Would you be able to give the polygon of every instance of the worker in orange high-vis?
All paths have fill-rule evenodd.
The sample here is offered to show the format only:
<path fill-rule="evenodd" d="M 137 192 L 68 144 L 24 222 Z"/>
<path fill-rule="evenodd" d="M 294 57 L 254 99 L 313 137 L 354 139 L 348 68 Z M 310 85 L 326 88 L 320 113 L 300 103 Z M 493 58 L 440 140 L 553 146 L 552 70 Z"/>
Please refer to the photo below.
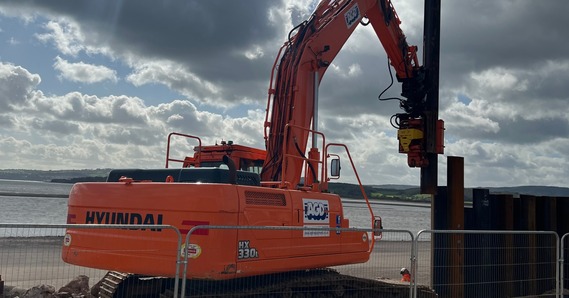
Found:
<path fill-rule="evenodd" d="M 411 276 L 409 270 L 406 268 L 401 268 L 400 273 L 402 275 L 401 282 L 410 282 L 411 280 Z"/>

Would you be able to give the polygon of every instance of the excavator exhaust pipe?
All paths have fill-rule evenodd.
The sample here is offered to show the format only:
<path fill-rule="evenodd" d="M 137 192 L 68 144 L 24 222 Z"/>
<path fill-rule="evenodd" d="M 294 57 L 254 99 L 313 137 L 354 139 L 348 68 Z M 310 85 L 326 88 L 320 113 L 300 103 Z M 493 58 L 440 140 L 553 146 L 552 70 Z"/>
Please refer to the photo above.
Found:
<path fill-rule="evenodd" d="M 236 171 L 236 167 L 234 162 L 228 155 L 224 155 L 222 160 L 224 164 L 228 166 L 229 172 L 228 183 L 232 184 L 236 184 L 236 178 L 237 176 Z"/>

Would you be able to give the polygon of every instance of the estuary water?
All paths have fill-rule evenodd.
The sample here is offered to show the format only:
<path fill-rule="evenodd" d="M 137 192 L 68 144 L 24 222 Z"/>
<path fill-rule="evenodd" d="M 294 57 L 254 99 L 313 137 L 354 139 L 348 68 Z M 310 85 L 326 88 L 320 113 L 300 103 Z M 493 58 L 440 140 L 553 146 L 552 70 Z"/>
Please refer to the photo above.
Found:
<path fill-rule="evenodd" d="M 71 188 L 72 184 L 0 179 L 0 223 L 52 224 L 65 224 L 67 216 L 67 196 Z M 371 204 L 374 215 L 382 217 L 384 229 L 408 230 L 415 235 L 418 231 L 430 228 L 431 214 L 430 205 L 409 203 L 375 201 Z M 350 219 L 350 227 L 371 228 L 371 217 L 367 205 L 360 200 L 343 199 L 345 217 Z M 36 195 L 38 194 L 45 194 L 45 197 Z M 15 193 L 21 194 L 17 196 L 11 195 Z"/>

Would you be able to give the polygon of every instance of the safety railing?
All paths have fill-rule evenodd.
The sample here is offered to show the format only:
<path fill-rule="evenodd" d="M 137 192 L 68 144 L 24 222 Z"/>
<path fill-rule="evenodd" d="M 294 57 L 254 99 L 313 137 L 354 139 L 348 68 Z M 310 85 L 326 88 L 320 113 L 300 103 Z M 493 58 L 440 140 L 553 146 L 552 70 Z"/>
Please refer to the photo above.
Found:
<path fill-rule="evenodd" d="M 569 257 L 569 233 L 562 235 L 560 242 L 559 261 L 559 287 L 560 289 L 559 296 L 563 295 L 563 297 L 569 296 L 569 290 L 569 280 L 567 272 L 569 272 L 569 264 L 565 262 Z"/>
<path fill-rule="evenodd" d="M 332 266 L 328 270 L 337 274 L 353 277 L 354 288 L 345 287 L 340 280 L 326 283 L 327 287 L 310 287 L 311 292 L 329 292 L 339 296 L 350 294 L 369 294 L 370 288 L 377 297 L 388 291 L 396 291 L 404 297 L 488 297 L 562 297 L 569 282 L 566 271 L 569 267 L 564 261 L 569 253 L 568 233 L 560 239 L 555 232 L 511 231 L 420 231 L 415 238 L 412 232 L 404 230 L 380 230 L 383 234 L 382 240 L 376 243 L 367 260 L 360 263 Z M 172 237 L 177 237 L 176 260 L 172 259 L 172 265 L 176 273 L 172 280 L 170 296 L 177 297 L 198 291 L 209 291 L 217 285 L 211 281 L 200 282 L 191 278 L 200 255 L 200 246 L 195 244 L 214 234 L 214 230 L 224 230 L 238 235 L 245 230 L 268 234 L 299 232 L 318 235 L 352 232 L 365 232 L 373 240 L 373 229 L 310 227 L 210 226 L 195 226 L 186 235 L 180 235 L 176 227 L 159 225 L 55 225 L 0 224 L 0 287 L 5 297 L 20 296 L 33 289 L 51 291 L 55 293 L 73 290 L 68 288 L 70 281 L 81 284 L 91 283 L 91 287 L 82 287 L 83 291 L 97 290 L 95 285 L 108 271 L 66 264 L 61 258 L 67 229 L 118 229 L 140 233 L 140 228 L 172 230 Z M 228 282 L 233 291 L 244 291 L 272 280 L 294 276 L 285 274 L 269 274 L 237 279 L 245 283 Z M 238 246 L 242 258 L 262 254 L 252 238 L 250 243 L 240 242 L 238 237 L 228 241 Z M 153 251 L 151 240 L 147 246 L 128 252 L 134 254 Z M 407 268 L 411 276 L 411 282 L 400 281 L 402 268 Z M 293 293 L 295 284 L 285 288 L 273 289 L 281 294 Z M 300 285 L 304 279 L 309 280 L 309 276 L 297 275 L 292 280 Z M 207 246 L 218 253 L 225 251 L 230 247 Z M 117 250 L 112 240 L 105 244 L 105 250 Z M 226 272 L 239 276 L 237 268 L 228 266 Z M 234 264 L 244 261 L 236 255 Z M 209 237 L 207 242 L 218 239 Z"/>
<path fill-rule="evenodd" d="M 169 253 L 178 256 L 172 261 L 171 268 L 175 271 L 174 286 L 174 291 L 178 292 L 179 284 L 181 235 L 177 228 L 167 225 L 122 225 L 86 224 L 0 224 L 0 297 L 39 297 L 41 292 L 44 297 L 58 295 L 62 297 L 85 297 L 97 292 L 94 296 L 98 297 L 98 293 L 102 286 L 100 282 L 109 270 L 90 268 L 68 264 L 62 260 L 64 247 L 71 245 L 77 240 L 69 231 L 84 231 L 89 232 L 82 235 L 83 239 L 89 238 L 98 230 L 120 230 L 122 234 L 129 233 L 135 236 L 140 233 L 148 232 L 154 230 L 172 234 L 171 237 L 178 243 L 173 247 L 177 251 Z M 154 253 L 158 252 L 157 244 L 147 241 L 141 246 L 127 250 L 116 246 L 112 233 L 108 233 L 108 239 L 97 243 L 97 251 L 104 253 L 143 254 Z M 78 246 L 71 254 L 96 253 L 93 248 Z M 122 289 L 121 297 L 130 297 L 129 289 Z M 150 286 L 162 286 L 155 284 Z"/>
<path fill-rule="evenodd" d="M 414 284 L 428 283 L 440 297 L 520 297 L 544 295 L 559 296 L 559 237 L 555 232 L 537 231 L 425 231 L 418 232 L 416 241 L 420 242 L 425 235 L 431 235 L 430 248 L 425 246 L 423 251 L 419 250 L 420 245 L 415 245 L 414 255 L 417 259 L 417 265 Z M 430 265 L 422 260 L 430 259 Z M 426 280 L 424 276 L 430 276 L 430 281 Z"/>
<path fill-rule="evenodd" d="M 202 144 L 201 140 L 199 137 L 191 135 L 174 132 L 171 132 L 168 136 L 167 140 L 166 159 L 165 168 L 169 168 L 169 163 L 170 161 L 175 162 L 184 163 L 187 161 L 184 159 L 180 159 L 170 158 L 170 152 L 172 136 L 178 136 L 183 137 L 189 139 L 193 139 L 197 141 L 198 143 L 197 148 L 201 148 Z M 199 164 L 201 160 L 201 151 L 198 151 L 197 157 L 194 159 L 195 158 L 190 158 L 191 161 L 194 162 L 199 165 Z"/>
<path fill-rule="evenodd" d="M 200 256 L 200 247 L 196 239 L 207 231 L 221 230 L 230 231 L 255 231 L 272 234 L 297 231 L 310 232 L 317 234 L 332 234 L 352 232 L 364 232 L 373 242 L 373 229 L 350 228 L 304 227 L 230 226 L 212 226 L 206 225 L 193 227 L 187 234 L 183 248 L 184 262 L 186 266 L 182 275 L 181 293 L 191 296 L 201 292 L 222 296 L 228 293 L 219 291 L 245 291 L 258 287 L 266 292 L 254 292 L 255 295 L 291 295 L 296 291 L 324 293 L 342 296 L 347 293 L 367 298 L 372 292 L 375 297 L 396 293 L 413 298 L 413 292 L 410 282 L 401 282 L 400 270 L 404 267 L 412 269 L 413 235 L 410 231 L 402 230 L 376 230 L 383 232 L 382 240 L 375 244 L 367 262 L 333 266 L 328 269 L 335 273 L 321 278 L 327 283 L 320 286 L 314 285 L 308 286 L 302 283 L 304 278 L 306 282 L 311 281 L 308 271 L 301 272 L 295 271 L 273 274 L 242 277 L 235 282 L 216 282 L 192 280 L 193 270 L 201 266 L 197 262 Z M 266 252 L 258 249 L 254 241 L 239 238 L 238 258 L 251 256 L 254 258 Z M 228 273 L 233 273 L 235 277 L 240 277 L 240 268 L 232 268 Z M 300 283 L 289 284 L 284 286 L 278 282 L 286 279 Z M 290 260 L 282 259 L 268 262 L 293 262 Z M 267 249 L 275 249 L 280 245 L 275 242 L 274 247 L 263 247 Z M 348 287 L 344 276 L 351 277 Z M 281 245 L 291 245 L 289 241 L 282 241 Z M 247 267 L 247 263 L 238 266 Z M 248 252 L 242 253 L 242 248 Z M 274 236 L 276 240 L 280 236 Z"/>

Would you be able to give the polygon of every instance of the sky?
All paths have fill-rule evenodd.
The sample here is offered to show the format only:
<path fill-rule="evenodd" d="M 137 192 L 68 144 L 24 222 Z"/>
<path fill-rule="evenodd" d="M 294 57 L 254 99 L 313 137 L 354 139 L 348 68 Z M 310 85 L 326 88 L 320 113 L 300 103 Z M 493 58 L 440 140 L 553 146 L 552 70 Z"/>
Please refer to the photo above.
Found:
<path fill-rule="evenodd" d="M 299 0 L 160 0 L 75 0 L 0 0 L 0 169 L 160 168 L 164 166 L 167 133 L 177 132 L 200 136 L 205 144 L 227 140 L 264 149 L 263 128 L 271 68 L 278 51 L 292 28 L 310 16 L 318 2 Z M 439 157 L 439 185 L 446 185 L 446 156 L 464 156 L 465 185 L 471 187 L 534 185 L 569 186 L 569 41 L 567 37 L 569 0 L 500 0 L 442 0 L 440 76 L 440 116 L 445 122 L 445 154 Z M 401 111 L 395 101 L 379 102 L 376 97 L 390 82 L 386 54 L 370 26 L 359 26 L 329 68 L 320 86 L 319 126 L 329 142 L 344 143 L 348 146 L 363 184 L 419 184 L 420 170 L 407 167 L 406 156 L 399 154 L 395 130 L 389 123 L 390 116 Z M 422 50 L 423 0 L 392 0 L 408 42 Z M 175 158 L 191 154 L 191 143 L 175 139 Z M 349 182 L 354 182 L 354 176 L 344 162 L 342 176 Z M 402 88 L 396 83 L 385 96 L 398 96 Z"/>

